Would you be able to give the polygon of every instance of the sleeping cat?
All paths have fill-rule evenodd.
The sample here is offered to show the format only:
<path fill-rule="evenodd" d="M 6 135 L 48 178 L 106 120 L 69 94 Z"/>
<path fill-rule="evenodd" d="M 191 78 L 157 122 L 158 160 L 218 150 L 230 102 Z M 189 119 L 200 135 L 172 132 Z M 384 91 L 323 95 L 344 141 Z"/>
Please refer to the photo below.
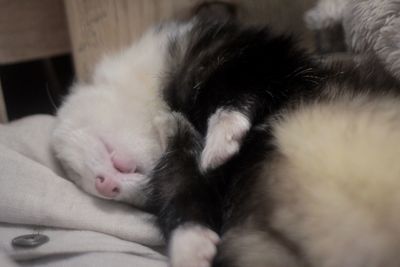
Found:
<path fill-rule="evenodd" d="M 264 121 L 265 117 L 276 113 L 289 99 L 292 94 L 306 93 L 314 87 L 318 78 L 313 72 L 313 63 L 295 45 L 289 37 L 272 35 L 267 28 L 243 27 L 231 22 L 206 21 L 195 19 L 187 23 L 171 23 L 151 30 L 137 43 L 118 55 L 107 58 L 97 67 L 92 81 L 87 84 L 77 84 L 61 108 L 58 114 L 59 123 L 54 132 L 53 146 L 57 156 L 68 173 L 68 177 L 84 190 L 94 195 L 144 206 L 153 210 L 158 216 L 160 225 L 168 241 L 172 266 L 186 266 L 190 260 L 194 266 L 209 265 L 215 252 L 215 246 L 223 229 L 226 214 L 225 205 L 231 205 L 226 198 L 236 180 L 230 178 L 244 172 L 232 173 L 237 168 L 248 169 L 246 165 L 233 167 L 243 142 L 252 136 L 252 128 Z M 262 157 L 263 149 L 254 146 L 254 154 L 249 157 L 249 165 L 253 164 L 254 158 Z M 194 131 L 198 137 L 194 143 L 187 139 Z"/>
<path fill-rule="evenodd" d="M 186 24 L 173 24 L 153 30 L 128 52 L 107 60 L 97 70 L 92 83 L 72 94 L 59 112 L 60 123 L 55 132 L 55 150 L 77 184 L 92 194 L 143 205 L 154 210 L 168 243 L 172 266 L 323 266 L 354 266 L 358 267 L 381 266 L 397 266 L 398 230 L 395 210 L 398 205 L 395 192 L 397 172 L 396 162 L 398 131 L 398 94 L 390 89 L 393 81 L 376 85 L 375 73 L 361 77 L 341 71 L 335 74 L 320 68 L 287 37 L 274 35 L 264 28 L 244 27 L 231 23 L 214 23 L 197 21 Z M 382 172 L 385 179 L 376 179 Z"/>
<path fill-rule="evenodd" d="M 199 17 L 187 22 L 169 22 L 150 29 L 140 40 L 118 54 L 108 56 L 96 66 L 92 79 L 89 83 L 78 83 L 73 86 L 71 92 L 57 113 L 58 122 L 53 134 L 52 142 L 53 150 L 65 169 L 69 178 L 85 191 L 98 197 L 122 201 L 140 206 L 144 203 L 143 185 L 147 183 L 148 175 L 165 148 L 168 137 L 172 134 L 174 121 L 177 113 L 170 102 L 174 90 L 180 90 L 180 88 L 164 88 L 166 77 L 174 71 L 179 57 L 185 57 L 187 43 L 194 27 L 202 23 Z M 225 108 L 225 103 L 221 102 L 213 115 L 208 111 L 201 111 L 202 107 L 196 107 L 203 117 L 203 124 L 210 117 L 208 130 L 203 130 L 206 134 L 206 143 L 202 156 L 202 166 L 204 170 L 217 167 L 238 152 L 241 140 L 250 127 L 250 119 L 244 113 L 234 110 L 239 103 L 233 103 Z"/>
<path fill-rule="evenodd" d="M 164 98 L 172 111 L 177 112 L 173 133 L 168 139 L 167 149 L 151 173 L 147 188 L 148 200 L 145 204 L 157 214 L 159 224 L 168 242 L 171 265 L 175 267 L 192 266 L 211 266 L 220 237 L 238 218 L 233 217 L 242 206 L 236 195 L 237 191 L 246 191 L 256 177 L 254 169 L 264 158 L 269 148 L 264 145 L 265 131 L 259 128 L 269 116 L 273 116 L 283 108 L 289 105 L 293 99 L 313 93 L 323 76 L 323 72 L 296 44 L 290 37 L 274 34 L 264 27 L 244 27 L 233 22 L 215 23 L 207 21 L 194 24 L 188 33 L 178 38 L 171 48 L 172 60 L 170 74 L 166 79 L 163 90 Z M 210 154 L 215 156 L 208 160 L 209 148 L 215 149 Z M 217 154 L 222 151 L 230 157 L 222 157 Z M 232 155 L 225 151 L 236 151 Z M 240 142 L 230 143 L 236 140 Z"/>
<path fill-rule="evenodd" d="M 172 266 L 289 267 L 317 266 L 326 267 L 373 267 L 380 266 L 395 267 L 399 265 L 400 234 L 398 210 L 400 203 L 397 192 L 399 185 L 400 170 L 398 162 L 400 131 L 399 84 L 391 77 L 374 70 L 361 75 L 346 69 L 324 79 L 307 94 L 293 94 L 285 106 L 273 116 L 266 116 L 265 121 L 253 127 L 243 141 L 239 154 L 224 164 L 215 172 L 202 172 L 199 157 L 202 151 L 201 134 L 184 118 L 178 121 L 176 134 L 170 140 L 167 150 L 155 169 L 151 180 L 153 199 L 159 199 L 159 220 L 169 240 Z M 213 259 L 218 247 L 217 257 Z"/>
<path fill-rule="evenodd" d="M 400 171 L 398 163 L 400 132 L 399 84 L 390 77 L 383 83 L 375 85 L 374 78 L 384 75 L 379 71 L 372 71 L 366 76 L 345 72 L 322 83 L 315 95 L 302 98 L 275 117 L 266 120 L 264 128 L 266 132 L 256 143 L 263 139 L 268 156 L 252 172 L 254 177 L 250 184 L 244 179 L 239 182 L 241 190 L 233 191 L 238 207 L 231 218 L 240 218 L 229 222 L 230 226 L 223 235 L 214 266 L 251 266 L 298 267 L 302 266 L 339 267 L 347 266 L 356 267 L 399 266 L 400 233 L 398 209 L 400 202 L 397 191 L 400 185 Z"/>
<path fill-rule="evenodd" d="M 161 119 L 169 110 L 160 96 L 160 82 L 167 63 L 166 58 L 169 35 L 177 32 L 173 24 L 161 30 L 153 29 L 146 33 L 141 40 L 118 54 L 106 57 L 97 66 L 91 81 L 87 83 L 78 83 L 73 86 L 71 93 L 63 103 L 57 114 L 58 123 L 53 134 L 52 145 L 57 157 L 66 171 L 69 178 L 85 191 L 98 197 L 118 200 L 139 205 L 143 203 L 141 186 L 146 180 L 146 176 L 163 151 L 164 131 L 168 131 L 168 120 Z"/>
<path fill-rule="evenodd" d="M 152 172 L 147 190 L 149 195 L 147 203 L 157 214 L 159 223 L 169 244 L 171 266 L 274 266 L 278 267 L 307 266 L 337 267 L 342 266 L 370 267 L 375 266 L 398 266 L 399 258 L 396 252 L 400 247 L 400 238 L 395 209 L 400 204 L 394 191 L 399 185 L 396 179 L 400 174 L 396 161 L 399 151 L 397 140 L 400 136 L 399 84 L 394 78 L 367 65 L 355 69 L 339 68 L 330 69 L 315 63 L 288 38 L 274 35 L 264 28 L 249 28 L 228 23 L 195 25 L 182 43 L 187 45 L 182 56 L 179 48 L 174 68 L 163 92 L 170 109 L 184 114 L 175 118 L 174 134 L 169 136 L 166 150 Z M 251 123 L 240 140 L 239 152 L 213 168 L 203 168 L 204 157 L 214 117 L 221 119 L 220 112 L 238 112 Z"/>

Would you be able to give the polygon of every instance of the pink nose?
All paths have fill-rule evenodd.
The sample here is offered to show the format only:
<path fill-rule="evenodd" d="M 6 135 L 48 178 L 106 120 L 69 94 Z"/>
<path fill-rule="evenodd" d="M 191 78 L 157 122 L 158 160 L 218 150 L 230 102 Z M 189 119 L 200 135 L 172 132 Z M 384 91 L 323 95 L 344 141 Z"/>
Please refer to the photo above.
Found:
<path fill-rule="evenodd" d="M 110 177 L 104 176 L 98 176 L 97 178 L 96 176 L 95 186 L 97 191 L 103 196 L 110 198 L 116 197 L 120 192 L 120 189 L 119 184 L 117 181 Z"/>
<path fill-rule="evenodd" d="M 137 167 L 134 160 L 133 160 L 128 157 L 121 154 L 115 153 L 117 154 L 113 155 L 112 160 L 114 167 L 114 168 L 123 173 L 132 173 L 136 171 Z"/>

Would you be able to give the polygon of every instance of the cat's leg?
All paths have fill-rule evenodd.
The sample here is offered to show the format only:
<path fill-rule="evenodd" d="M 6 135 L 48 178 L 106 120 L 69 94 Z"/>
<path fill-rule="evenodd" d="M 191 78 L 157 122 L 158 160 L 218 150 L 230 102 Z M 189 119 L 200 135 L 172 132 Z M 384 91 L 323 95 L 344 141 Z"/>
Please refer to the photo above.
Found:
<path fill-rule="evenodd" d="M 219 236 L 212 230 L 199 224 L 186 223 L 180 226 L 173 231 L 169 243 L 169 252 L 171 265 L 174 267 L 209 267 L 217 252 L 217 245 L 220 240 Z"/>
<path fill-rule="evenodd" d="M 201 167 L 203 171 L 213 169 L 221 165 L 234 155 L 238 153 L 243 139 L 248 131 L 250 130 L 251 124 L 249 117 L 243 112 L 237 110 L 226 108 L 220 108 L 213 114 L 212 114 L 208 121 L 207 134 L 204 148 L 201 155 Z"/>
<path fill-rule="evenodd" d="M 214 230 L 219 228 L 222 211 L 219 196 L 214 186 L 208 182 L 216 179 L 208 179 L 201 172 L 199 168 L 199 159 L 202 148 L 202 138 L 181 114 L 174 113 L 175 122 L 173 134 L 169 137 L 166 151 L 156 166 L 149 184 L 150 197 L 149 204 L 156 213 L 159 224 L 167 240 L 169 255 L 172 267 L 209 267 L 216 252 L 216 248 L 219 238 Z"/>

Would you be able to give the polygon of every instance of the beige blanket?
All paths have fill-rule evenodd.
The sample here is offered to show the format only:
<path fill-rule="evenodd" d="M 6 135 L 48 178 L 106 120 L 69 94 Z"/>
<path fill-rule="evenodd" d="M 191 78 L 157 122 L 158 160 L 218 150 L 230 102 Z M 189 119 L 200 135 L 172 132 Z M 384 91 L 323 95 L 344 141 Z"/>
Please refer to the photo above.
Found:
<path fill-rule="evenodd" d="M 161 236 L 158 230 L 154 225 L 154 216 L 124 204 L 98 199 L 90 196 L 80 190 L 73 184 L 62 177 L 62 172 L 51 154 L 48 140 L 55 120 L 52 116 L 39 115 L 30 117 L 5 125 L 0 125 L 0 266 L 6 266 L 11 263 L 1 262 L 5 258 L 11 258 L 21 265 L 34 266 L 148 266 L 166 266 L 165 257 L 153 249 L 162 246 Z M 44 245 L 31 249 L 17 249 L 11 246 L 11 240 L 16 236 L 38 232 L 49 236 L 50 241 Z"/>

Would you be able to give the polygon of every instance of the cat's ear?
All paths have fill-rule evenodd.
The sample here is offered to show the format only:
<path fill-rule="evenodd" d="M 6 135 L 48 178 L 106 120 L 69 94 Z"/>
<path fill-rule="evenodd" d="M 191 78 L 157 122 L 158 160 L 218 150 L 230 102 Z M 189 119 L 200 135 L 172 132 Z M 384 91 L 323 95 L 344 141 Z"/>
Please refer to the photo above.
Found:
<path fill-rule="evenodd" d="M 192 12 L 192 16 L 196 18 L 201 21 L 213 21 L 222 23 L 232 21 L 230 22 L 238 21 L 238 6 L 233 3 L 229 3 L 220 1 L 204 1 L 195 7 Z"/>

